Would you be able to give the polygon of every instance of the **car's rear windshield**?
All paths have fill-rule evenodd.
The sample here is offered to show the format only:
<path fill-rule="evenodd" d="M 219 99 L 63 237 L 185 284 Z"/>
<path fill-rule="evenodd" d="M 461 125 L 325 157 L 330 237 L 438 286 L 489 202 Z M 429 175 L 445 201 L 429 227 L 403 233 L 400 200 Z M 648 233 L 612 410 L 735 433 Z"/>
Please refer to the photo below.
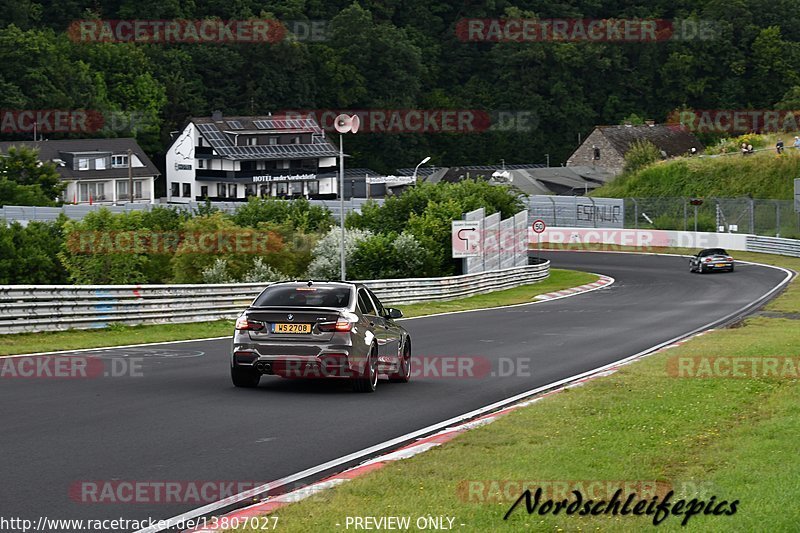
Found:
<path fill-rule="evenodd" d="M 702 256 L 721 255 L 728 255 L 726 251 L 723 249 L 707 249 L 709 250 L 704 250 L 701 254 Z"/>
<path fill-rule="evenodd" d="M 290 307 L 333 307 L 337 308 L 348 307 L 350 303 L 351 291 L 350 287 L 319 287 L 277 285 L 266 288 L 253 304 L 259 307 L 273 306 Z"/>

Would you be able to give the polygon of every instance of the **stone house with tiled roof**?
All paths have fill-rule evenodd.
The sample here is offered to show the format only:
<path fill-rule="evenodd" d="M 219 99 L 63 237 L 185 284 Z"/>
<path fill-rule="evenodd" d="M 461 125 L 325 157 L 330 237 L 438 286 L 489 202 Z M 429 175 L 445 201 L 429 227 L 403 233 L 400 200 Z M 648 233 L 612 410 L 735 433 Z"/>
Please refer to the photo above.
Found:
<path fill-rule="evenodd" d="M 664 159 L 689 154 L 693 147 L 698 154 L 703 148 L 702 144 L 691 132 L 672 126 L 649 123 L 644 125 L 631 125 L 597 126 L 593 131 L 573 153 L 567 161 L 567 167 L 581 166 L 601 169 L 614 174 L 620 174 L 624 167 L 624 156 L 637 141 L 649 141 L 659 149 Z"/>

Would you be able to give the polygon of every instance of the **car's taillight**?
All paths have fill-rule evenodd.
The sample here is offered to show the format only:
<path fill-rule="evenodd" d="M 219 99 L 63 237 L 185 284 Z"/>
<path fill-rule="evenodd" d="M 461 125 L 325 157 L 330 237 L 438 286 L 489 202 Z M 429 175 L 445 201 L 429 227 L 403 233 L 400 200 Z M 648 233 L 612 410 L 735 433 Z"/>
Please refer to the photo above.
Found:
<path fill-rule="evenodd" d="M 347 332 L 352 330 L 353 323 L 345 319 L 339 319 L 335 322 L 330 322 L 322 323 L 318 324 L 320 331 L 325 332 Z"/>
<path fill-rule="evenodd" d="M 358 320 L 358 315 L 346 311 L 343 316 L 338 317 L 336 321 L 318 323 L 318 327 L 321 332 L 347 332 L 351 331 L 354 325 Z"/>
<path fill-rule="evenodd" d="M 709 257 L 705 259 L 706 264 L 707 263 L 712 261 L 712 258 Z"/>
<path fill-rule="evenodd" d="M 235 325 L 235 329 L 240 330 L 246 330 L 259 331 L 264 328 L 264 323 L 249 321 L 245 315 L 241 315 L 237 320 Z"/>
<path fill-rule="evenodd" d="M 733 258 L 731 257 L 726 257 L 726 261 L 733 261 Z"/>

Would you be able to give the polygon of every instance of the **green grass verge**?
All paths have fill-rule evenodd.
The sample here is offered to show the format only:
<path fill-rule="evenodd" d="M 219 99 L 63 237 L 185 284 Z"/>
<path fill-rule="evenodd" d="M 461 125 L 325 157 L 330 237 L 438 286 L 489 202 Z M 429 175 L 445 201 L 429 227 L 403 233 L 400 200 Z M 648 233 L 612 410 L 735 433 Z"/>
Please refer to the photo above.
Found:
<path fill-rule="evenodd" d="M 118 324 L 102 329 L 5 335 L 0 335 L 0 356 L 7 355 L 110 346 L 207 338 L 231 335 L 234 321 L 226 320 L 208 322 L 129 326 Z M 500 306 L 531 302 L 537 295 L 597 281 L 597 276 L 588 273 L 556 269 L 551 269 L 550 276 L 543 281 L 514 288 L 446 302 L 436 302 L 413 304 L 401 307 L 405 316 L 412 317 L 430 314 Z"/>
<path fill-rule="evenodd" d="M 517 304 L 532 302 L 537 295 L 594 282 L 599 278 L 595 275 L 583 272 L 558 269 L 551 269 L 550 277 L 537 283 L 456 300 L 420 303 L 402 306 L 401 309 L 406 317 L 422 316 L 432 314 Z"/>
<path fill-rule="evenodd" d="M 760 152 L 745 158 L 737 154 L 711 158 L 680 158 L 659 162 L 634 172 L 622 175 L 591 193 L 596 197 L 627 197 L 650 198 L 685 197 L 741 197 L 750 195 L 754 198 L 775 199 L 789 199 L 793 197 L 792 187 L 793 179 L 800 175 L 800 151 L 789 147 L 780 157 L 773 150 Z M 783 137 L 785 143 L 794 137 Z"/>
<path fill-rule="evenodd" d="M 591 517 L 527 514 L 522 504 L 506 522 L 502 518 L 520 492 L 512 489 L 506 496 L 487 483 L 470 498 L 469 481 L 510 480 L 546 487 L 554 481 L 581 482 L 602 481 L 616 487 L 625 482 L 659 482 L 676 489 L 675 497 L 740 501 L 734 516 L 695 516 L 682 528 L 682 517 L 670 516 L 658 526 L 661 531 L 796 531 L 795 501 L 800 500 L 800 463 L 796 459 L 800 420 L 797 414 L 800 392 L 797 378 L 680 378 L 669 373 L 671 359 L 681 356 L 743 356 L 757 358 L 799 355 L 800 321 L 755 317 L 734 328 L 717 330 L 623 368 L 615 374 L 553 396 L 515 412 L 490 425 L 467 432 L 451 442 L 277 511 L 282 531 L 344 531 L 346 516 L 412 516 L 455 516 L 455 529 L 462 531 L 636 531 L 653 527 L 652 517 L 614 516 Z M 800 259 L 737 252 L 736 257 L 800 269 Z M 796 282 L 770 308 L 800 313 Z M 258 531 L 241 527 L 242 532 Z"/>

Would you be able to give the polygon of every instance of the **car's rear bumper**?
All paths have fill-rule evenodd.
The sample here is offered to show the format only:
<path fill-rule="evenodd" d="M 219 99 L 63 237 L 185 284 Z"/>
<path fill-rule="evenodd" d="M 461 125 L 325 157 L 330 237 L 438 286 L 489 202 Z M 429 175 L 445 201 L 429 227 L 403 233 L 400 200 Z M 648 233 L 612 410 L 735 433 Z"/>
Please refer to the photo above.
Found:
<path fill-rule="evenodd" d="M 275 354 L 267 355 L 260 353 L 257 348 L 238 347 L 233 349 L 232 366 L 243 368 L 251 368 L 261 374 L 270 375 L 276 375 L 288 378 L 305 378 L 309 379 L 326 378 L 356 378 L 364 374 L 366 358 L 353 353 L 349 347 L 343 347 L 339 348 L 329 347 L 319 351 L 317 355 Z"/>

